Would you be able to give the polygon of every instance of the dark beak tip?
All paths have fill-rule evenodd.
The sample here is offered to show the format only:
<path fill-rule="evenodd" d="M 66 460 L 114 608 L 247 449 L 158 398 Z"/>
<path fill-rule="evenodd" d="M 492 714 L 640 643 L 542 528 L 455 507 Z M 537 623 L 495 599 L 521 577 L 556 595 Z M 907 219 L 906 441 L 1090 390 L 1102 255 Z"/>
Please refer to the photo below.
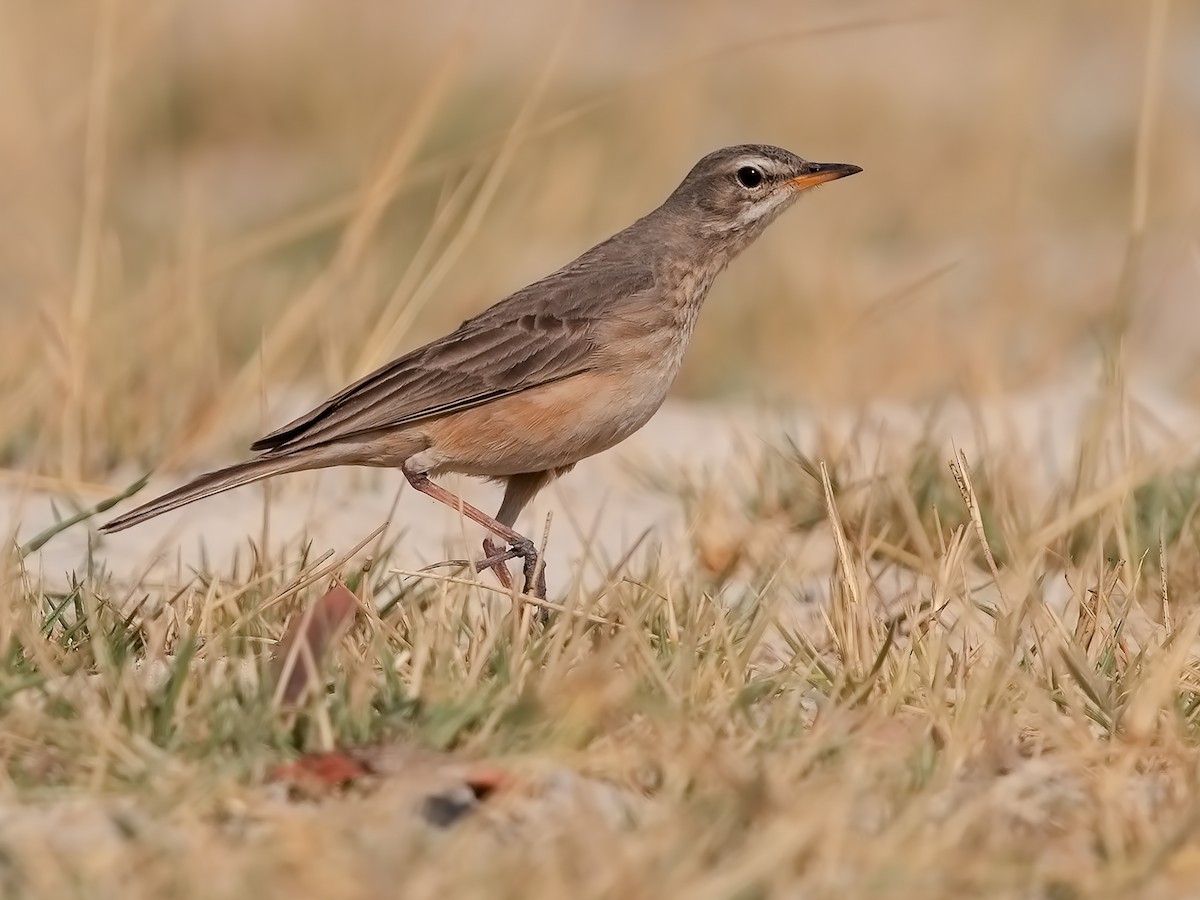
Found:
<path fill-rule="evenodd" d="M 820 177 L 824 181 L 834 180 L 857 174 L 863 171 L 862 167 L 853 164 L 829 162 L 831 163 L 812 163 L 809 172 L 815 177 Z"/>

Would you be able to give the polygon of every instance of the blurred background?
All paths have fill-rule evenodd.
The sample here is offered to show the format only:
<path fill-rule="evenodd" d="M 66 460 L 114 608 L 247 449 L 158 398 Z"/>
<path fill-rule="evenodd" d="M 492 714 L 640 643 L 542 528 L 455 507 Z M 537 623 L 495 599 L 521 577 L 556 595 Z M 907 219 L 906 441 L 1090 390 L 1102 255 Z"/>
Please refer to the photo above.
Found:
<path fill-rule="evenodd" d="M 74 481 L 101 480 L 117 465 L 194 465 L 201 456 L 230 454 L 280 418 L 546 273 L 658 204 L 705 151 L 745 141 L 778 143 L 812 159 L 860 164 L 865 174 L 814 193 L 717 281 L 676 392 L 682 398 L 850 409 L 867 401 L 926 402 L 952 393 L 1025 390 L 1112 360 L 1195 398 L 1200 376 L 1200 4 L 1178 0 L 1007 0 L 1003 2 L 727 2 L 634 0 L 467 2 L 164 0 L 0 0 L 0 449 L 6 465 Z"/>

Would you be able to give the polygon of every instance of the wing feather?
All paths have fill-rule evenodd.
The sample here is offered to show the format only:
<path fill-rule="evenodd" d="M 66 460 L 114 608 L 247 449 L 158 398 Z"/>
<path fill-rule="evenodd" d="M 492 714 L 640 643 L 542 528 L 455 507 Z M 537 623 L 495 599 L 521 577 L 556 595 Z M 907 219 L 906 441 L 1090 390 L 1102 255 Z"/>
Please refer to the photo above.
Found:
<path fill-rule="evenodd" d="M 351 439 L 364 433 L 410 425 L 455 413 L 510 395 L 587 372 L 594 362 L 593 324 L 611 303 L 617 305 L 654 288 L 654 274 L 644 265 L 599 264 L 595 248 L 570 265 L 506 299 L 464 323 L 451 334 L 399 357 L 339 392 L 323 404 L 252 444 L 254 450 L 285 454 L 319 445 Z M 593 301 L 603 296 L 603 305 Z"/>

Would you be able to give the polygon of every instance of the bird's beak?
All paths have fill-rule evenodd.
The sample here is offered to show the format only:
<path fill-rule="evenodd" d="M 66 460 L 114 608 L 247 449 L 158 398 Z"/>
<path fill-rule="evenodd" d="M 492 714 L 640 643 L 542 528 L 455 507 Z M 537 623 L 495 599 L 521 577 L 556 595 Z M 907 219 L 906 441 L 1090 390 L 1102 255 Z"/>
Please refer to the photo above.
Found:
<path fill-rule="evenodd" d="M 804 173 L 788 181 L 787 185 L 798 191 L 807 189 L 823 183 L 855 174 L 862 171 L 861 167 L 852 164 L 832 163 L 809 163 Z"/>

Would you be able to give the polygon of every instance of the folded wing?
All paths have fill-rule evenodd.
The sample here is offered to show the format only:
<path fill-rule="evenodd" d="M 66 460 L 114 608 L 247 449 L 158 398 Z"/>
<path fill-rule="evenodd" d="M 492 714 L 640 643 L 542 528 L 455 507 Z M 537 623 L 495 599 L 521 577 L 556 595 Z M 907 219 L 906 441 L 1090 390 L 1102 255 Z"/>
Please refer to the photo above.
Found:
<path fill-rule="evenodd" d="M 467 321 L 451 334 L 394 360 L 351 385 L 315 409 L 253 443 L 251 449 L 273 455 L 344 441 L 376 431 L 408 426 L 468 409 L 501 398 L 589 371 L 593 352 L 590 327 L 605 305 L 587 301 L 600 290 L 618 302 L 653 286 L 652 274 L 641 267 L 606 273 L 589 265 L 586 256 L 568 268 L 524 290 Z M 607 283 L 596 285 L 597 275 Z"/>

